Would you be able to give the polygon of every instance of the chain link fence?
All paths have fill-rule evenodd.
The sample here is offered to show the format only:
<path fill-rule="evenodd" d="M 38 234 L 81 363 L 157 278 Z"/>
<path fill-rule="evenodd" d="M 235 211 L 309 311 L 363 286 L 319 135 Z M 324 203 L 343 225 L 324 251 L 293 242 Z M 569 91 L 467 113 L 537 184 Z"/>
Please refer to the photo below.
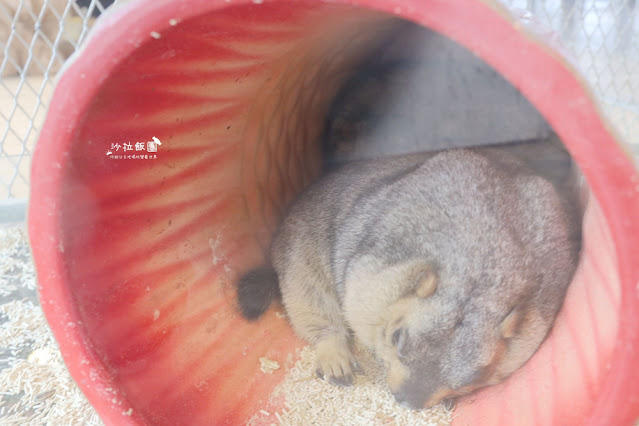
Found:
<path fill-rule="evenodd" d="M 29 194 L 29 172 L 32 152 L 52 94 L 55 75 L 63 63 L 85 38 L 96 19 L 115 0 L 0 0 L 0 207 L 25 202 Z M 605 109 L 606 113 L 635 151 L 639 154 L 639 49 L 637 0 L 501 0 L 503 4 L 524 20 L 531 20 L 551 29 L 590 83 Z"/>
<path fill-rule="evenodd" d="M 51 98 L 56 74 L 64 62 L 84 40 L 95 20 L 112 1 L 96 0 L 0 0 L 0 207 L 23 203 L 28 198 L 31 156 Z"/>
<path fill-rule="evenodd" d="M 567 50 L 570 60 L 583 74 L 601 103 L 607 116 L 613 123 L 627 142 L 631 144 L 635 154 L 639 154 L 639 24 L 637 0 L 500 0 L 517 15 L 553 31 L 561 46 Z"/>

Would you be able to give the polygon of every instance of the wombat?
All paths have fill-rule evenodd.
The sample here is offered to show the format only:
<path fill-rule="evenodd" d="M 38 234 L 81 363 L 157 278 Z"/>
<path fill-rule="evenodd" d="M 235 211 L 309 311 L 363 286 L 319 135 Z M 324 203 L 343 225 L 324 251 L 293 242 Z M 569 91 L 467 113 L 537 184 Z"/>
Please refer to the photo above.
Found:
<path fill-rule="evenodd" d="M 440 151 L 348 163 L 310 186 L 295 200 L 274 239 L 271 250 L 272 266 L 257 269 L 242 277 L 237 288 L 238 303 L 244 318 L 257 319 L 280 292 L 294 331 L 313 345 L 317 354 L 316 373 L 336 385 L 350 385 L 359 367 L 351 351 L 352 337 L 359 339 L 387 369 L 387 383 L 398 402 L 417 410 L 469 393 L 478 388 L 500 382 L 525 363 L 534 354 L 553 324 L 577 265 L 580 240 L 571 216 L 553 184 L 541 177 L 509 151 L 497 147 Z"/>

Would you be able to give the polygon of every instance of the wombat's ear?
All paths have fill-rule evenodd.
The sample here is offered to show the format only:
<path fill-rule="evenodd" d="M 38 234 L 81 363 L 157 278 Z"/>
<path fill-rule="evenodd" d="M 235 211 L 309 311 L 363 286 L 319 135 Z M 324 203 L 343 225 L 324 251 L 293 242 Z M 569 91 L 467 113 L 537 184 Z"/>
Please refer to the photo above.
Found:
<path fill-rule="evenodd" d="M 438 284 L 438 278 L 436 273 L 430 268 L 428 268 L 420 272 L 417 277 L 416 282 L 416 287 L 415 291 L 417 296 L 421 298 L 425 298 L 431 296 L 436 291 Z"/>
<path fill-rule="evenodd" d="M 522 310 L 518 307 L 516 307 L 505 317 L 500 326 L 500 333 L 504 339 L 508 339 L 513 337 L 519 324 L 522 314 Z"/>

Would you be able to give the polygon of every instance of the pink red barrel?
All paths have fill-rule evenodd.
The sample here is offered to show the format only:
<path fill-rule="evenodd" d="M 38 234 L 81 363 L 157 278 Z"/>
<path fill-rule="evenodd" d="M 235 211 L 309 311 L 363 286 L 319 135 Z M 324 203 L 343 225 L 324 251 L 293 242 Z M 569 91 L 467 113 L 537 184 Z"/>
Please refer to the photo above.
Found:
<path fill-rule="evenodd" d="M 259 358 L 265 356 L 282 364 L 303 344 L 273 309 L 256 325 L 239 318 L 234 301 L 234 283 L 239 275 L 261 262 L 278 218 L 292 197 L 319 174 L 321 149 L 317 143 L 327 105 L 361 52 L 382 38 L 397 17 L 410 20 L 448 36 L 487 61 L 528 98 L 560 136 L 586 175 L 593 197 L 584 222 L 584 256 L 552 335 L 530 362 L 507 382 L 461 400 L 455 412 L 456 425 L 630 424 L 639 414 L 639 179 L 632 160 L 571 67 L 541 41 L 528 34 L 492 2 L 475 0 L 368 0 L 350 1 L 138 0 L 108 14 L 59 81 L 33 160 L 29 226 L 42 304 L 73 377 L 107 424 L 241 424 L 266 405 L 275 386 L 283 379 L 283 368 L 271 375 L 260 372 Z"/>

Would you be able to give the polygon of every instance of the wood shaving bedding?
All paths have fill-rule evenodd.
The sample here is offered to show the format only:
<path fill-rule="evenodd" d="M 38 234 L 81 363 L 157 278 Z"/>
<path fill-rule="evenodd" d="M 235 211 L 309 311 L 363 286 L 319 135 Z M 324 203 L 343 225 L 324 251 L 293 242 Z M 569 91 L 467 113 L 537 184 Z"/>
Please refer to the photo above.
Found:
<path fill-rule="evenodd" d="M 80 425 L 95 426 L 103 424 L 95 411 L 70 377 L 52 334 L 37 301 L 34 269 L 30 254 L 27 236 L 24 226 L 0 227 L 0 425 L 44 424 L 51 425 Z"/>
<path fill-rule="evenodd" d="M 446 426 L 450 424 L 452 414 L 442 404 L 427 410 L 414 411 L 403 407 L 396 403 L 386 384 L 383 369 L 375 361 L 372 355 L 363 348 L 358 347 L 355 352 L 366 375 L 357 377 L 353 386 L 345 388 L 337 387 L 317 378 L 313 370 L 316 352 L 309 346 L 305 346 L 299 354 L 300 358 L 288 372 L 284 381 L 276 388 L 271 400 L 274 405 L 283 395 L 285 408 L 276 411 L 268 407 L 259 411 L 249 420 L 248 425 L 253 426 L 274 424 L 295 426 L 304 425 L 357 425 Z"/>
<path fill-rule="evenodd" d="M 0 424 L 7 425 L 42 424 L 55 425 L 81 424 L 91 426 L 102 425 L 99 417 L 70 377 L 37 301 L 34 267 L 31 260 L 27 236 L 23 226 L 15 227 L 0 227 Z M 289 371 L 286 378 L 273 395 L 274 400 L 284 396 L 286 408 L 277 411 L 269 408 L 258 411 L 248 424 L 255 425 L 275 424 L 290 425 L 414 425 L 445 426 L 450 424 L 451 413 L 442 406 L 420 411 L 408 410 L 398 405 L 387 388 L 382 370 L 368 353 L 360 347 L 357 356 L 367 376 L 357 376 L 354 387 L 339 388 L 315 377 L 313 369 L 315 354 L 311 347 L 306 347 L 299 353 L 300 359 Z M 266 372 L 274 366 L 265 358 Z"/>
<path fill-rule="evenodd" d="M 260 363 L 260 367 L 261 371 L 268 374 L 272 374 L 274 371 L 279 369 L 280 367 L 279 363 L 277 361 L 271 360 L 265 357 L 260 357 L 259 359 Z"/>

